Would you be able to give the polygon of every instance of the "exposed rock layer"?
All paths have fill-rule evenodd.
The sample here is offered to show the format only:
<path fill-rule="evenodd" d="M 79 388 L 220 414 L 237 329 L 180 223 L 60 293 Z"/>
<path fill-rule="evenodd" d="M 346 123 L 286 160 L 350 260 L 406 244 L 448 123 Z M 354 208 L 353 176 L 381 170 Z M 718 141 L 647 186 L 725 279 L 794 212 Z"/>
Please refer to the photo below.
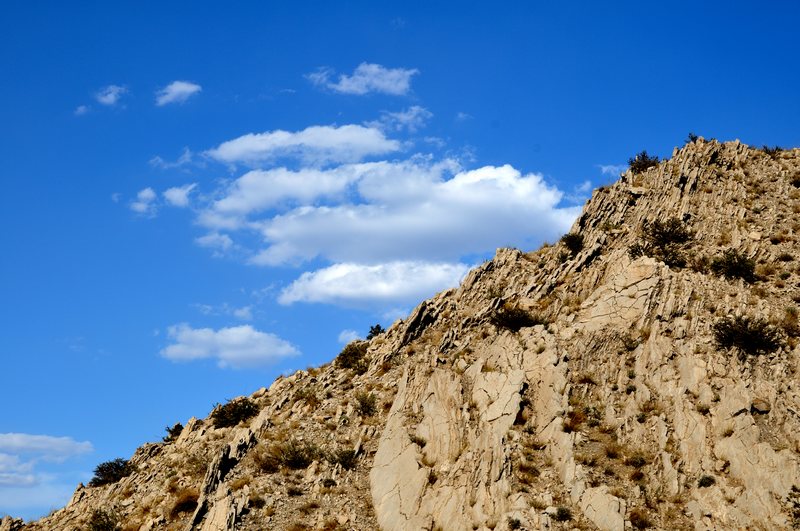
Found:
<path fill-rule="evenodd" d="M 578 527 L 621 531 L 627 528 L 690 529 L 783 529 L 800 525 L 800 417 L 796 380 L 798 275 L 795 214 L 800 211 L 800 150 L 766 153 L 735 142 L 723 144 L 698 140 L 674 151 L 673 158 L 639 174 L 625 173 L 616 184 L 596 191 L 571 231 L 584 237 L 582 249 L 573 254 L 560 244 L 529 253 L 505 249 L 469 274 L 460 287 L 437 295 L 368 344 L 368 368 L 363 375 L 331 365 L 282 378 L 251 396 L 262 412 L 239 427 L 214 429 L 209 421 L 191 420 L 176 441 L 140 447 L 132 459 L 138 471 L 113 485 L 78 489 L 67 507 L 31 525 L 4 518 L 0 531 L 82 529 L 97 509 L 117 516 L 123 530 L 196 529 L 204 531 L 278 529 L 545 529 Z M 746 356 L 715 344 L 712 326 L 729 313 L 771 319 L 784 338 L 783 348 L 765 355 Z M 695 236 L 678 250 L 688 262 L 686 267 L 667 266 L 657 252 L 632 253 L 648 222 L 677 217 Z M 757 262 L 759 278 L 754 284 L 713 274 L 707 264 L 728 249 L 736 249 Z M 268 467 L 270 451 L 290 441 L 318 446 L 309 467 Z M 524 326 L 505 326 L 497 317 L 504 308 L 516 308 L 538 318 Z M 378 399 L 375 413 L 358 407 L 357 392 L 373 393 Z M 344 450 L 355 450 L 355 466 L 331 456 Z"/>

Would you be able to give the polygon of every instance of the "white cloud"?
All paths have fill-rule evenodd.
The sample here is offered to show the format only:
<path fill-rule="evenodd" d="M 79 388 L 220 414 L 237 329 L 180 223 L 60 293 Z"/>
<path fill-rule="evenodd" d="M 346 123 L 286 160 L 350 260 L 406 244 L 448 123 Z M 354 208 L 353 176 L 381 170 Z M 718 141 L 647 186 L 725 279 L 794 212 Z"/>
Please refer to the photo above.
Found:
<path fill-rule="evenodd" d="M 361 63 L 350 76 L 341 73 L 336 82 L 330 81 L 334 71 L 328 68 L 323 68 L 306 76 L 312 83 L 340 93 L 362 95 L 373 92 L 395 95 L 403 95 L 409 93 L 412 76 L 419 73 L 418 69 L 388 68 L 378 64 Z"/>
<path fill-rule="evenodd" d="M 112 192 L 111 199 L 114 203 L 118 203 L 120 201 L 121 197 L 121 193 L 117 192 L 113 193 Z"/>
<path fill-rule="evenodd" d="M 29 507 L 24 503 L 32 498 L 48 493 L 42 498 L 53 505 L 62 501 L 63 489 L 53 484 L 55 478 L 52 474 L 41 471 L 41 464 L 46 463 L 61 463 L 69 459 L 94 451 L 92 444 L 87 441 L 77 441 L 69 437 L 61 437 L 20 433 L 0 433 L 0 497 L 3 501 L 4 508 L 20 508 Z"/>
<path fill-rule="evenodd" d="M 403 111 L 395 112 L 382 111 L 381 117 L 378 121 L 368 122 L 367 125 L 393 131 L 401 131 L 406 130 L 411 133 L 415 133 L 426 125 L 428 121 L 432 118 L 433 114 L 423 107 L 415 105 Z"/>
<path fill-rule="evenodd" d="M 135 212 L 142 214 L 148 214 L 152 215 L 155 214 L 156 208 L 155 201 L 157 198 L 157 194 L 152 188 L 148 187 L 139 191 L 137 194 L 136 200 L 130 204 L 130 208 Z"/>
<path fill-rule="evenodd" d="M 280 294 L 278 301 L 286 305 L 298 302 L 329 303 L 350 306 L 360 306 L 377 302 L 382 303 L 413 302 L 430 296 L 443 289 L 456 286 L 470 267 L 460 263 L 435 263 L 406 261 L 385 263 L 376 265 L 367 265 L 352 263 L 339 263 L 317 271 L 304 273 Z"/>
<path fill-rule="evenodd" d="M 184 323 L 168 327 L 167 333 L 173 343 L 161 350 L 161 355 L 173 361 L 187 361 L 210 358 L 216 359 L 220 367 L 240 368 L 262 366 L 286 357 L 299 355 L 299 351 L 290 343 L 272 334 L 259 331 L 248 325 L 224 328 L 217 330 L 207 328 L 195 329 Z"/>
<path fill-rule="evenodd" d="M 168 161 L 159 156 L 155 156 L 149 160 L 150 165 L 162 169 L 169 169 L 178 168 L 194 163 L 194 154 L 188 147 L 184 147 L 182 152 L 178 159 L 174 162 Z"/>
<path fill-rule="evenodd" d="M 156 92 L 156 106 L 162 106 L 173 103 L 183 103 L 189 99 L 192 95 L 199 93 L 203 88 L 199 85 L 191 82 L 178 80 L 173 82 Z"/>
<path fill-rule="evenodd" d="M 232 308 L 232 315 L 242 320 L 249 321 L 253 319 L 252 310 L 252 306 L 247 306 L 239 308 Z"/>
<path fill-rule="evenodd" d="M 207 151 L 206 154 L 218 161 L 232 164 L 241 163 L 252 165 L 282 157 L 296 157 L 309 164 L 352 162 L 360 160 L 369 155 L 381 155 L 399 150 L 401 146 L 398 141 L 388 139 L 380 129 L 354 125 L 342 126 L 312 126 L 297 132 L 278 130 L 258 134 L 250 133 L 222 143 L 217 147 Z"/>
<path fill-rule="evenodd" d="M 339 343 L 343 344 L 347 344 L 351 342 L 356 340 L 361 339 L 361 337 L 358 332 L 353 330 L 346 329 L 341 331 L 337 338 Z"/>
<path fill-rule="evenodd" d="M 241 320 L 248 321 L 252 320 L 253 316 L 252 310 L 252 306 L 234 307 L 226 303 L 220 305 L 198 304 L 192 305 L 204 315 L 212 315 L 217 316 L 222 315 L 233 316 Z"/>
<path fill-rule="evenodd" d="M 456 121 L 462 122 L 465 121 L 469 120 L 473 118 L 473 116 L 467 113 L 459 111 L 456 115 Z"/>
<path fill-rule="evenodd" d="M 202 247 L 213 249 L 216 251 L 229 251 L 234 245 L 234 241 L 226 234 L 222 234 L 217 232 L 213 232 L 203 236 L 195 238 L 195 243 Z"/>
<path fill-rule="evenodd" d="M 128 91 L 126 87 L 117 85 L 108 85 L 95 93 L 95 98 L 98 103 L 107 106 L 115 106 L 119 101 Z"/>
<path fill-rule="evenodd" d="M 197 184 L 195 182 L 178 187 L 172 187 L 163 192 L 163 196 L 170 205 L 178 207 L 187 207 L 189 204 L 189 194 L 196 188 Z"/>
<path fill-rule="evenodd" d="M 84 105 L 79 105 L 73 112 L 75 116 L 80 116 L 84 115 L 88 113 L 90 109 L 88 106 Z"/>
<path fill-rule="evenodd" d="M 600 170 L 602 174 L 612 176 L 616 178 L 619 177 L 620 174 L 628 169 L 628 165 L 623 164 L 617 165 L 602 165 L 596 165 Z"/>
<path fill-rule="evenodd" d="M 93 447 L 88 441 L 80 442 L 68 437 L 57 437 L 46 435 L 36 435 L 20 433 L 0 433 L 0 452 L 6 453 L 32 455 L 44 460 L 60 462 L 70 457 L 93 451 Z"/>
<path fill-rule="evenodd" d="M 252 224 L 260 228 L 268 246 L 251 260 L 254 264 L 277 265 L 321 258 L 336 262 L 376 263 L 400 260 L 455 261 L 466 255 L 491 251 L 500 246 L 528 247 L 544 239 L 555 237 L 567 230 L 579 212 L 577 207 L 563 208 L 558 206 L 564 194 L 556 188 L 548 186 L 538 174 L 523 174 L 509 165 L 499 167 L 489 166 L 469 171 L 462 171 L 449 178 L 447 173 L 455 163 L 435 165 L 406 161 L 398 163 L 371 163 L 367 166 L 376 171 L 364 171 L 357 184 L 358 201 L 326 206 L 305 205 Z"/>

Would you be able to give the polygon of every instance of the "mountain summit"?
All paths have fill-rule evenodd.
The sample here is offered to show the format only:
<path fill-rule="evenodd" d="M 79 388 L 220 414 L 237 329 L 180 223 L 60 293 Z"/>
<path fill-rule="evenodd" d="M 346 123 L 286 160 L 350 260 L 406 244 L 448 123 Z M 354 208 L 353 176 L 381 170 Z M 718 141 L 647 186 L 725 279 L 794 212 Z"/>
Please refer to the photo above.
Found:
<path fill-rule="evenodd" d="M 782 529 L 800 526 L 800 398 L 797 387 L 800 287 L 800 150 L 756 149 L 737 142 L 721 143 L 694 137 L 664 162 L 641 153 L 615 184 L 596 190 L 569 233 L 557 243 L 528 253 L 506 248 L 468 274 L 462 285 L 423 302 L 406 318 L 367 341 L 350 343 L 331 364 L 278 379 L 269 387 L 217 407 L 208 418 L 170 427 L 164 442 L 142 445 L 130 459 L 100 464 L 90 485 L 80 485 L 67 506 L 32 524 L 5 517 L 0 531 L 140 530 L 342 530 L 677 529 Z"/>

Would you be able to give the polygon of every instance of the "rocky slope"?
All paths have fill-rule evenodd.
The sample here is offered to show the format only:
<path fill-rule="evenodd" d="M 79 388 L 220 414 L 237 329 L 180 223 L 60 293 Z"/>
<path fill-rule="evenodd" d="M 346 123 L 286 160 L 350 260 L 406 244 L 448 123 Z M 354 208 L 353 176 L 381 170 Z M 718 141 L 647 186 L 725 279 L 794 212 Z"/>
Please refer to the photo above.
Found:
<path fill-rule="evenodd" d="M 379 529 L 390 530 L 623 529 L 784 529 L 800 526 L 800 398 L 796 384 L 800 255 L 796 240 L 800 231 L 800 150 L 766 150 L 699 139 L 675 150 L 671 159 L 639 172 L 627 171 L 616 184 L 596 191 L 565 241 L 528 253 L 502 248 L 493 259 L 472 271 L 461 285 L 420 304 L 409 317 L 367 343 L 356 344 L 335 363 L 282 378 L 250 396 L 258 413 L 235 426 L 218 428 L 212 419 L 191 419 L 173 441 L 142 446 L 131 459 L 133 473 L 108 485 L 78 488 L 68 506 L 35 523 L 3 519 L 0 531 L 100 529 L 148 530 Z"/>

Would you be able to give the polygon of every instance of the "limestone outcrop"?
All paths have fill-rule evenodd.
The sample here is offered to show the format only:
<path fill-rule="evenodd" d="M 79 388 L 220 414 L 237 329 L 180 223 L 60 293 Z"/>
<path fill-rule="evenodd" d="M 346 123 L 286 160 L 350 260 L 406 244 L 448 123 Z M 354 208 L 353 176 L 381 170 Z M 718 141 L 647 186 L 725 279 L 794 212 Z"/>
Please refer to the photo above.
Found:
<path fill-rule="evenodd" d="M 281 529 L 487 530 L 528 529 L 785 529 L 800 526 L 800 399 L 797 382 L 800 290 L 800 221 L 800 150 L 764 151 L 736 142 L 721 143 L 700 138 L 674 151 L 672 158 L 638 173 L 626 172 L 616 184 L 596 190 L 570 231 L 581 245 L 552 244 L 530 253 L 506 248 L 468 274 L 461 285 L 420 304 L 408 318 L 354 350 L 364 357 L 349 369 L 336 362 L 279 379 L 248 397 L 260 412 L 232 427 L 216 427 L 211 419 L 190 419 L 179 436 L 167 442 L 142 446 L 130 460 L 136 471 L 113 484 L 78 488 L 68 506 L 35 523 L 3 519 L 0 531 L 87 529 L 98 514 L 110 517 L 123 530 L 177 529 L 210 531 Z M 730 264 L 733 251 L 753 276 L 743 275 Z M 731 337 L 722 335 L 724 323 L 735 323 Z M 763 346 L 766 333 L 776 344 Z"/>

